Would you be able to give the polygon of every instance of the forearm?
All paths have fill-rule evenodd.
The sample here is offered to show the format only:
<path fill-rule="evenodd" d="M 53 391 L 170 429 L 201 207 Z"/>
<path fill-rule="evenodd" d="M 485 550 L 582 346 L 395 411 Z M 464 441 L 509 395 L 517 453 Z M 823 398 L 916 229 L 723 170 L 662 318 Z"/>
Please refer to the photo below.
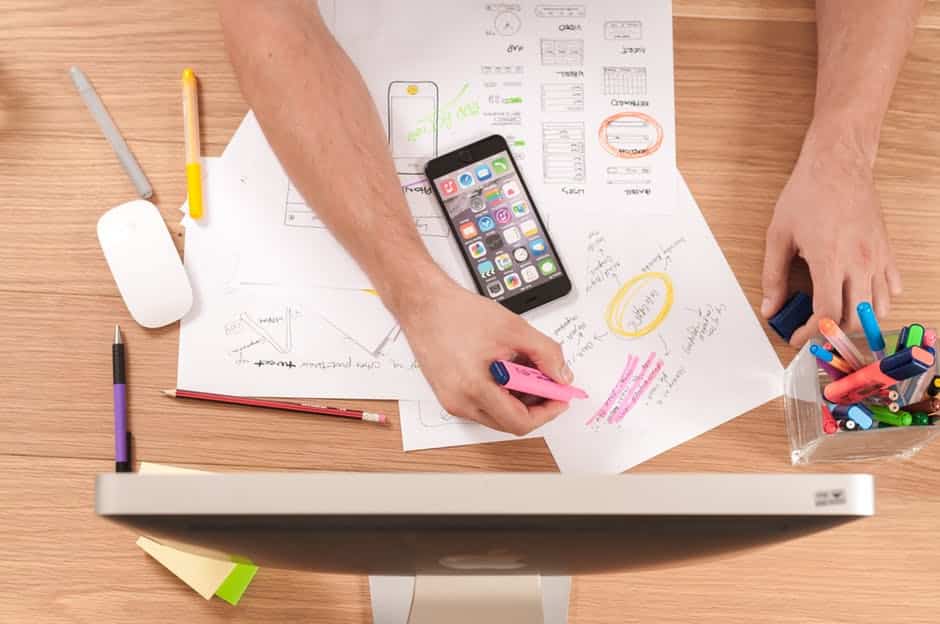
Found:
<path fill-rule="evenodd" d="M 816 0 L 818 46 L 817 86 L 813 121 L 807 139 L 808 143 L 822 142 L 832 144 L 834 148 L 854 152 L 870 167 L 874 162 L 882 124 L 897 77 L 912 40 L 917 19 L 923 0 Z"/>
<path fill-rule="evenodd" d="M 383 128 L 361 76 L 325 26 L 314 4 L 297 0 L 270 3 L 240 0 L 220 0 L 219 4 L 226 45 L 243 92 L 287 174 L 327 226 L 361 266 L 392 312 L 399 315 L 411 302 L 406 300 L 414 291 L 415 275 L 422 275 L 422 282 L 448 279 L 429 256 L 417 232 L 387 148 Z"/>

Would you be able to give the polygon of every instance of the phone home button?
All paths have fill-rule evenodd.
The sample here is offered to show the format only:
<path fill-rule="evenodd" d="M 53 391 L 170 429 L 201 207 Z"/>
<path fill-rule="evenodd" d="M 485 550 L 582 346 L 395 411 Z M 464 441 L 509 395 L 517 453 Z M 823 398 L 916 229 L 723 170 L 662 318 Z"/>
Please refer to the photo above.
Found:
<path fill-rule="evenodd" d="M 473 156 L 470 150 L 462 150 L 459 152 L 459 156 L 462 161 L 466 163 L 470 163 L 473 162 Z"/>

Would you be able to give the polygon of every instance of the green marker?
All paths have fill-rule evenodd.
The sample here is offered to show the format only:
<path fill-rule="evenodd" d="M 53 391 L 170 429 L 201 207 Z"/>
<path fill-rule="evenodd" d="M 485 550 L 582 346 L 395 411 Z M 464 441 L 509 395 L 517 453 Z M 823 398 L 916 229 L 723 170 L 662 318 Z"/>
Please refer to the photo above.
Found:
<path fill-rule="evenodd" d="M 908 328 L 905 344 L 905 348 L 919 347 L 922 345 L 925 331 L 923 325 L 917 324 L 911 324 Z"/>
<path fill-rule="evenodd" d="M 916 412 L 912 414 L 912 425 L 919 426 L 927 426 L 931 425 L 931 420 L 927 413 L 923 412 Z"/>
<path fill-rule="evenodd" d="M 874 418 L 881 423 L 894 426 L 909 426 L 912 422 L 912 417 L 910 413 L 904 411 L 892 412 L 886 406 L 872 405 L 868 405 L 869 410 L 871 411 Z"/>

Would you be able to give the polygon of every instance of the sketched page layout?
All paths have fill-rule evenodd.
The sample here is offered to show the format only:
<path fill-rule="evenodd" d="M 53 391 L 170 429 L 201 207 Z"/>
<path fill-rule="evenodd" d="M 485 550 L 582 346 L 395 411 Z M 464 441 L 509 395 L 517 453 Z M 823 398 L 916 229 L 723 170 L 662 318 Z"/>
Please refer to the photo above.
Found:
<path fill-rule="evenodd" d="M 237 243 L 237 227 L 241 220 L 240 181 L 226 170 L 225 159 L 204 159 L 204 199 L 207 214 L 197 222 L 187 221 L 184 264 L 194 290 L 195 303 L 180 324 L 177 388 L 232 395 L 323 398 L 349 397 L 379 399 L 433 399 L 433 394 L 399 332 L 394 331 L 394 322 L 374 294 L 350 290 L 294 289 L 241 285 L 234 279 L 242 246 Z"/>
<path fill-rule="evenodd" d="M 434 0 L 346 0 L 335 4 L 334 34 L 363 75 L 387 130 L 390 149 L 400 173 L 415 173 L 423 162 L 492 133 L 505 135 L 541 211 L 601 211 L 622 217 L 671 212 L 675 205 L 675 139 L 671 3 L 667 0 L 606 0 L 568 4 L 533 2 L 499 3 L 438 2 Z"/>

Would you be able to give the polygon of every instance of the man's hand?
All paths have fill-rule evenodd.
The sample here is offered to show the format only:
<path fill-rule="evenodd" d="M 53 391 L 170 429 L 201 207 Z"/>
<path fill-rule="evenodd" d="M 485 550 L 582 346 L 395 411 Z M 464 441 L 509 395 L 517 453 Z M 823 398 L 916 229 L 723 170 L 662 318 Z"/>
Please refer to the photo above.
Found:
<path fill-rule="evenodd" d="M 413 352 L 442 406 L 451 414 L 473 420 L 495 429 L 523 435 L 553 419 L 567 408 L 567 402 L 547 401 L 528 406 L 494 381 L 489 372 L 489 365 L 495 360 L 521 356 L 559 383 L 571 383 L 573 376 L 565 361 L 559 344 L 538 331 L 522 318 L 493 301 L 463 289 L 442 274 L 433 279 L 434 285 L 423 285 L 421 291 L 408 296 L 408 303 L 399 308 L 398 316 Z"/>
<path fill-rule="evenodd" d="M 807 262 L 812 277 L 814 314 L 806 325 L 795 332 L 790 342 L 794 346 L 800 346 L 817 332 L 819 318 L 834 318 L 845 330 L 860 329 L 855 308 L 860 301 L 870 301 L 879 317 L 887 315 L 892 297 L 901 294 L 901 281 L 889 243 L 872 174 L 871 158 L 842 140 L 821 139 L 812 128 L 796 165 L 778 200 L 768 232 L 764 265 L 762 315 L 769 318 L 780 309 L 789 295 L 788 280 L 790 264 L 797 253 Z"/>

